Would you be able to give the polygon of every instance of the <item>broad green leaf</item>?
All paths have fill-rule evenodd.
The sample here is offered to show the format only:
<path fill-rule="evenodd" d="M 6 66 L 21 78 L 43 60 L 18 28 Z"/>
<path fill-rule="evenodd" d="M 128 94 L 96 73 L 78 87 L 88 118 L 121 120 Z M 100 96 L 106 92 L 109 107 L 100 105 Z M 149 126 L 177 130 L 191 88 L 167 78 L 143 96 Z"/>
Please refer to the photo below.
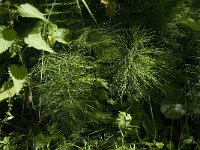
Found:
<path fill-rule="evenodd" d="M 198 25 L 198 23 L 194 20 L 190 18 L 187 19 L 181 22 L 184 24 L 188 26 L 192 29 L 196 31 L 200 31 L 200 25 Z"/>
<path fill-rule="evenodd" d="M 171 102 L 171 103 L 168 101 L 163 101 L 161 104 L 161 111 L 165 116 L 166 118 L 173 119 L 178 119 L 182 117 L 186 112 L 183 105 L 182 104 L 174 103 Z"/>
<path fill-rule="evenodd" d="M 68 29 L 60 28 L 62 29 L 58 29 L 53 33 L 52 37 L 57 41 L 64 44 L 67 44 L 67 35 L 70 33 Z"/>
<path fill-rule="evenodd" d="M 11 79 L 12 77 L 13 82 L 9 81 L 4 83 L 0 89 L 0 102 L 8 98 L 10 98 L 14 96 L 14 95 L 19 93 L 23 87 L 24 83 L 26 82 L 26 78 L 28 74 L 27 69 L 23 66 L 11 65 L 9 68 L 9 72 Z"/>
<path fill-rule="evenodd" d="M 51 22 L 50 21 L 47 25 L 48 34 L 51 35 L 58 30 L 58 29 L 57 25 Z"/>
<path fill-rule="evenodd" d="M 45 15 L 38 10 L 38 9 L 27 3 L 25 4 L 23 4 L 18 7 L 18 11 L 21 16 L 24 17 L 33 18 L 37 18 L 42 20 L 47 21 L 44 16 Z"/>
<path fill-rule="evenodd" d="M 35 34 L 31 34 L 27 36 L 29 37 L 25 38 L 25 43 L 28 44 L 29 47 L 32 47 L 39 50 L 43 50 L 51 53 L 55 53 L 54 52 L 51 48 L 43 39 L 41 35 L 42 34 L 38 34 L 39 33 Z"/>
<path fill-rule="evenodd" d="M 17 32 L 13 29 L 4 29 L 2 32 L 3 37 L 5 40 L 12 41 L 16 39 L 17 37 Z"/>
<path fill-rule="evenodd" d="M 55 41 L 59 42 L 63 44 L 68 44 L 67 40 L 68 41 L 69 41 L 68 36 L 70 32 L 69 29 L 62 28 L 58 28 L 57 25 L 53 24 L 54 23 L 49 23 L 47 27 L 49 36 L 48 37 L 48 44 L 49 42 L 51 46 L 51 43 L 53 43 L 52 46 L 55 42 Z"/>
<path fill-rule="evenodd" d="M 25 83 L 27 78 L 28 72 L 25 66 L 23 66 L 11 65 L 9 68 L 9 72 L 10 76 L 13 81 L 14 85 L 14 88 L 17 95 L 21 90 L 23 88 L 24 84 Z"/>
<path fill-rule="evenodd" d="M 7 50 L 10 46 L 11 48 L 11 46 L 13 43 L 13 41 L 8 41 L 4 39 L 0 36 L 0 54 Z"/>
<path fill-rule="evenodd" d="M 10 81 L 6 82 L 5 82 L 0 89 L 0 102 L 8 98 L 9 98 L 13 97 L 16 93 L 14 86 L 14 84 Z"/>
<path fill-rule="evenodd" d="M 5 30 L 7 30 L 4 26 L 0 26 L 0 54 L 7 50 L 10 46 L 11 47 L 14 41 L 9 41 L 5 39 L 2 33 L 3 31 L 5 35 L 4 29 Z"/>

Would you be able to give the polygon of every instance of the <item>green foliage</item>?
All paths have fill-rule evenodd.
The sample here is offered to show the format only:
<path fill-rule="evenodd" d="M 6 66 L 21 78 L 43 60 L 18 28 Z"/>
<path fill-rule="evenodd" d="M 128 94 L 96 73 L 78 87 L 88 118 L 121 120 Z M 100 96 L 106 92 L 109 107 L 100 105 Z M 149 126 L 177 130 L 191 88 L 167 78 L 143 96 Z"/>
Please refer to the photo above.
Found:
<path fill-rule="evenodd" d="M 65 133 L 70 133 L 74 131 L 83 126 L 85 122 L 88 122 L 90 117 L 92 117 L 92 113 L 95 109 L 92 105 L 93 102 L 90 99 L 89 95 L 91 91 L 91 86 L 95 78 L 89 74 L 90 70 L 94 70 L 92 69 L 96 66 L 86 61 L 87 59 L 75 54 L 61 54 L 57 55 L 46 55 L 43 59 L 43 64 L 39 66 L 38 71 L 42 72 L 41 85 L 39 80 L 37 84 L 39 97 L 41 104 L 41 109 L 42 117 L 46 118 L 50 117 L 52 122 L 58 122 L 61 129 L 65 131 Z M 39 78 L 39 76 L 36 76 L 35 79 Z"/>
<path fill-rule="evenodd" d="M 52 38 L 59 42 L 63 44 L 68 44 L 67 39 L 67 35 L 71 32 L 67 29 L 61 28 L 59 29 L 58 29 L 52 34 Z"/>
<path fill-rule="evenodd" d="M 176 149 L 180 150 L 199 149 L 199 118 L 200 112 L 199 97 L 199 38 L 200 25 L 198 11 L 200 4 L 198 0 L 162 0 L 154 1 L 142 0 L 138 1 L 134 0 L 70 0 L 66 1 L 60 0 L 31 1 L 18 1 L 0 0 L 0 86 L 0 149 L 53 149 L 57 150 L 70 149 L 98 150 L 109 149 L 125 149 L 129 150 L 144 149 L 164 149 L 169 150 Z"/>
<path fill-rule="evenodd" d="M 5 82 L 2 86 L 0 92 L 0 101 L 4 100 L 5 99 L 13 97 L 16 93 L 14 86 L 14 84 L 12 82 L 8 81 L 9 82 Z"/>
<path fill-rule="evenodd" d="M 191 18 L 189 18 L 181 22 L 184 24 L 188 26 L 192 29 L 196 31 L 200 31 L 200 26 L 196 21 Z"/>
<path fill-rule="evenodd" d="M 4 83 L 1 88 L 0 93 L 0 101 L 4 100 L 5 99 L 13 97 L 15 94 L 19 94 L 19 93 L 22 89 L 27 80 L 27 77 L 28 73 L 26 67 L 24 66 L 11 65 L 9 68 L 9 73 L 11 78 L 13 82 L 13 83 L 10 81 Z"/>
<path fill-rule="evenodd" d="M 4 26 L 0 26 L 0 44 L 1 42 L 0 47 L 0 54 L 7 50 L 10 46 L 11 47 L 14 41 L 12 40 L 7 40 L 10 39 L 10 36 L 6 39 L 4 35 L 10 34 L 8 33 L 6 32 L 8 31 Z M 11 34 L 13 33 L 9 33 Z M 12 35 L 11 36 L 12 38 Z"/>
<path fill-rule="evenodd" d="M 8 41 L 12 41 L 16 39 L 17 38 L 17 34 L 15 30 L 11 29 L 5 29 L 2 31 L 2 35 L 4 39 Z"/>
<path fill-rule="evenodd" d="M 148 146 L 149 149 L 159 149 L 157 150 L 162 149 L 164 148 L 164 144 L 162 142 L 158 142 L 154 141 L 153 143 L 147 142 L 143 142 L 144 145 Z"/>
<path fill-rule="evenodd" d="M 10 76 L 13 81 L 15 90 L 17 94 L 19 93 L 27 79 L 26 80 L 28 73 L 28 72 L 25 66 L 23 66 L 11 65 L 9 68 L 9 72 Z"/>
<path fill-rule="evenodd" d="M 2 150 L 6 150 L 10 149 L 10 143 L 9 145 L 10 141 L 10 137 L 4 137 L 2 141 L 0 141 L 0 148 L 1 146 Z"/>
<path fill-rule="evenodd" d="M 42 38 L 41 34 L 29 34 L 27 38 L 24 39 L 26 44 L 30 47 L 32 47 L 39 50 L 43 50 L 51 53 L 55 53 L 54 52 L 51 48 Z"/>
<path fill-rule="evenodd" d="M 44 16 L 45 15 L 38 10 L 38 9 L 31 5 L 27 3 L 25 4 L 23 4 L 18 7 L 18 11 L 21 16 L 24 17 L 33 18 L 37 18 L 42 20 L 47 21 Z"/>
<path fill-rule="evenodd" d="M 164 55 L 164 53 L 156 48 L 150 45 L 150 41 L 152 37 L 147 34 L 147 31 L 141 31 L 137 28 L 133 28 L 130 32 L 130 45 L 125 45 L 124 43 L 123 51 L 124 49 L 124 54 L 118 63 L 118 67 L 116 67 L 116 73 L 113 78 L 115 88 L 116 86 L 117 90 L 120 96 L 123 97 L 123 95 L 129 95 L 129 96 L 134 98 L 134 100 L 138 100 L 138 98 L 145 97 L 145 95 L 151 88 L 155 87 L 159 88 L 161 86 L 159 81 L 161 78 L 158 73 L 158 71 L 162 68 L 159 68 L 159 65 L 163 63 L 162 62 L 155 59 L 160 57 L 158 56 Z"/>
<path fill-rule="evenodd" d="M 126 114 L 125 112 L 120 112 L 118 115 L 117 120 L 116 118 L 116 123 L 119 129 L 121 130 L 128 129 L 130 127 L 130 123 L 132 119 L 132 118 L 130 114 Z"/>
<path fill-rule="evenodd" d="M 161 104 L 161 111 L 165 116 L 166 118 L 175 119 L 180 119 L 186 112 L 183 105 L 178 103 L 174 103 L 174 105 L 172 102 L 166 101 L 162 101 Z"/>

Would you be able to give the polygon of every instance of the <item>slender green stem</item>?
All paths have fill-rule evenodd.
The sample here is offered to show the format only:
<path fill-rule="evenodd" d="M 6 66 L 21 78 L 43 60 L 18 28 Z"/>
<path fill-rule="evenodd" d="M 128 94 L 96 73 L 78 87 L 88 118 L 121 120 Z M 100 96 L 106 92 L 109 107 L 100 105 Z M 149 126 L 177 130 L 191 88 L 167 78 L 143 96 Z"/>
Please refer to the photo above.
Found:
<path fill-rule="evenodd" d="M 124 134 L 122 130 L 120 130 L 120 132 L 122 137 L 121 141 L 122 139 L 122 146 L 126 145 L 125 144 L 124 138 Z"/>
<path fill-rule="evenodd" d="M 10 8 L 10 1 L 8 0 L 6 0 L 7 9 L 8 9 L 9 18 L 9 22 L 12 29 L 13 29 L 13 27 L 12 14 Z"/>
<path fill-rule="evenodd" d="M 149 96 L 149 102 L 151 114 L 152 119 L 154 127 L 154 140 L 156 140 L 157 136 L 157 131 L 155 123 L 155 121 L 153 113 L 151 101 Z"/>
<path fill-rule="evenodd" d="M 77 6 L 80 11 L 81 18 L 83 26 L 85 26 L 83 18 L 82 11 L 80 5 L 79 0 L 76 1 L 77 5 Z"/>
<path fill-rule="evenodd" d="M 47 19 L 49 21 L 51 15 L 56 2 L 56 0 L 54 0 L 54 3 L 53 3 L 50 11 Z"/>

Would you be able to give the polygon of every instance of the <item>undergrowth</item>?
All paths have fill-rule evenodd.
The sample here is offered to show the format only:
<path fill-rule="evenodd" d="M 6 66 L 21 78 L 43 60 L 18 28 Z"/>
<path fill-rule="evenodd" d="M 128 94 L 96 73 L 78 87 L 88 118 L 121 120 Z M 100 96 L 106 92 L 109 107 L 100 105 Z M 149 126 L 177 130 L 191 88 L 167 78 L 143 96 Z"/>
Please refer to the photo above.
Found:
<path fill-rule="evenodd" d="M 133 0 L 71 0 L 66 2 L 61 0 L 37 1 L 32 2 L 1 0 L 0 5 L 0 99 L 0 149 L 7 150 L 27 149 L 46 150 L 71 150 L 77 149 L 88 150 L 113 150 L 139 150 L 150 149 L 177 150 L 200 149 L 200 122 L 199 89 L 200 85 L 199 74 L 199 57 L 200 21 L 199 8 L 200 4 L 198 0 L 164 0 L 153 1 L 143 0 L 139 1 Z"/>

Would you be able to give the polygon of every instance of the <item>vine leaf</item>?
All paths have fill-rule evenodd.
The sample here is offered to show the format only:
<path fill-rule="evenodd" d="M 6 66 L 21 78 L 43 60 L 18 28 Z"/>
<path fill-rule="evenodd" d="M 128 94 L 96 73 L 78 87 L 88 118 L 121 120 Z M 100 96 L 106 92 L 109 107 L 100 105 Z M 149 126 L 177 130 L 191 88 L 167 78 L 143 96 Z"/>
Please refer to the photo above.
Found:
<path fill-rule="evenodd" d="M 43 39 L 40 33 L 36 33 L 38 34 L 32 34 L 28 35 L 28 37 L 24 39 L 26 44 L 28 44 L 29 47 L 34 47 L 35 49 L 42 50 L 52 53 L 55 53 L 51 48 Z"/>
<path fill-rule="evenodd" d="M 200 26 L 196 21 L 191 18 L 189 18 L 181 22 L 184 24 L 188 26 L 192 29 L 196 31 L 200 31 Z"/>
<path fill-rule="evenodd" d="M 5 82 L 0 89 L 0 102 L 8 98 L 9 98 L 13 97 L 16 93 L 13 82 L 9 81 L 7 82 Z"/>
<path fill-rule="evenodd" d="M 13 81 L 14 87 L 16 94 L 18 94 L 21 90 L 22 89 L 25 82 L 26 82 L 26 77 L 27 79 L 28 72 L 25 66 L 23 66 L 11 65 L 9 68 L 9 72 L 10 76 Z"/>
<path fill-rule="evenodd" d="M 13 40 L 9 40 L 5 39 L 5 36 L 4 35 L 9 32 L 6 32 L 6 30 L 9 30 L 4 27 L 5 26 L 0 26 L 0 54 L 7 50 L 10 46 L 11 47 L 14 41 Z"/>
<path fill-rule="evenodd" d="M 21 4 L 23 5 L 18 6 L 18 10 L 19 14 L 23 17 L 33 18 L 37 18 L 42 20 L 47 21 L 44 16 L 45 15 L 38 10 L 38 9 L 27 3 L 25 4 Z"/>
<path fill-rule="evenodd" d="M 183 105 L 178 103 L 175 103 L 167 101 L 162 101 L 161 104 L 161 112 L 164 114 L 166 118 L 173 119 L 180 119 L 186 112 Z"/>

